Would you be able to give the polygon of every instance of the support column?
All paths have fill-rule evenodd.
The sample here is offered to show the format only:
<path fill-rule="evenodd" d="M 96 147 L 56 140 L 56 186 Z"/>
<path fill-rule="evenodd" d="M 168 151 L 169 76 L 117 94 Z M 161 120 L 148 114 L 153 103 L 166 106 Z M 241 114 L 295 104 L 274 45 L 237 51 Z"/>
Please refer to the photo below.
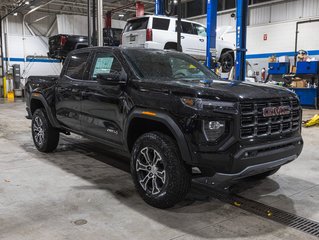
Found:
<path fill-rule="evenodd" d="M 235 79 L 238 80 L 244 81 L 246 77 L 246 51 L 247 53 L 246 45 L 246 41 L 248 18 L 248 5 L 249 1 L 247 0 L 237 0 L 236 13 L 237 22 L 236 31 L 236 64 Z"/>
<path fill-rule="evenodd" d="M 104 26 L 103 9 L 103 0 L 97 0 L 97 18 L 97 45 L 99 46 L 103 46 L 103 30 Z"/>
<path fill-rule="evenodd" d="M 181 0 L 178 0 L 177 3 L 178 4 L 177 9 L 178 18 L 177 19 L 177 51 L 182 52 L 182 46 L 181 42 L 182 38 L 181 34 L 182 32 L 182 20 L 181 22 L 182 14 L 182 9 Z"/>
<path fill-rule="evenodd" d="M 164 0 L 155 0 L 155 15 L 163 15 L 164 13 Z"/>
<path fill-rule="evenodd" d="M 144 3 L 143 3 L 139 1 L 137 1 L 136 4 L 136 17 L 139 17 L 144 16 L 145 12 L 145 8 Z"/>
<path fill-rule="evenodd" d="M 216 58 L 217 54 L 216 45 L 216 41 L 217 33 L 216 35 L 217 21 L 218 0 L 207 0 L 207 37 L 206 58 L 206 66 L 210 68 L 214 68 L 216 66 L 212 66 L 212 59 Z"/>
<path fill-rule="evenodd" d="M 88 46 L 90 47 L 92 45 L 91 36 L 91 0 L 87 0 L 87 9 L 88 25 Z"/>
<path fill-rule="evenodd" d="M 97 45 L 97 38 L 96 34 L 97 36 L 96 25 L 96 0 L 93 0 L 92 5 L 93 5 L 92 8 L 92 23 L 93 27 L 92 38 L 92 45 L 95 46 Z"/>

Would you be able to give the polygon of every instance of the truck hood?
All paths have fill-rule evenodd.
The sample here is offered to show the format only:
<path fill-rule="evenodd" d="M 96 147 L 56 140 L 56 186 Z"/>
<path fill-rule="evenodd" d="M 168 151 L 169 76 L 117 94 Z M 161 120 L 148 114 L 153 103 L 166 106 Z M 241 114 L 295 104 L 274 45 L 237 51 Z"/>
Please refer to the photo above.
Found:
<path fill-rule="evenodd" d="M 248 83 L 240 81 L 210 80 L 179 80 L 161 81 L 161 82 L 153 80 L 142 80 L 137 82 L 141 90 L 144 91 L 167 93 L 182 96 L 186 96 L 202 98 L 225 101 L 245 101 L 262 99 L 264 100 L 278 98 L 294 98 L 297 96 L 292 92 L 286 88 L 275 86 L 271 86 L 263 84 L 252 83 Z"/>

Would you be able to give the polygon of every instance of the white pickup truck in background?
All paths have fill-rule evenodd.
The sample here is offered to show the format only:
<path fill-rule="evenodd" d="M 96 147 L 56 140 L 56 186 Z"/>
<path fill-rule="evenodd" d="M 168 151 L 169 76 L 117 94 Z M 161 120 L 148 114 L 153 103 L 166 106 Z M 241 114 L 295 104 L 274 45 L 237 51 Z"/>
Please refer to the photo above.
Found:
<path fill-rule="evenodd" d="M 177 19 L 172 17 L 160 16 L 144 16 L 141 17 L 129 19 L 124 29 L 122 39 L 122 46 L 127 47 L 139 47 L 157 49 L 177 50 L 177 33 L 176 29 L 177 23 Z M 207 40 L 206 27 L 196 22 L 189 21 L 182 19 L 182 30 L 181 39 L 182 51 L 200 60 L 206 60 L 206 44 Z M 229 72 L 234 65 L 234 53 L 235 45 L 232 43 L 219 38 L 218 38 L 216 43 L 217 55 L 217 59 L 221 64 L 223 72 Z"/>

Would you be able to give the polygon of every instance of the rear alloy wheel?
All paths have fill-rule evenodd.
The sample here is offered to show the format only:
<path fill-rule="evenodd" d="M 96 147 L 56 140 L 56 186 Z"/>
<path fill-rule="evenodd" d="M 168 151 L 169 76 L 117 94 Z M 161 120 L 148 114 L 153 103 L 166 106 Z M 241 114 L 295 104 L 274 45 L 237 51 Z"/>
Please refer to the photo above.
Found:
<path fill-rule="evenodd" d="M 58 144 L 59 140 L 59 132 L 57 129 L 53 128 L 49 121 L 46 113 L 44 109 L 38 109 L 33 113 L 32 120 L 32 134 L 34 143 L 37 149 L 41 152 L 47 152 L 45 153 L 51 152 L 55 150 Z"/>
<path fill-rule="evenodd" d="M 137 190 L 141 197 L 150 205 L 154 207 L 164 209 L 172 207 L 176 204 L 184 199 L 190 188 L 191 182 L 191 173 L 182 160 L 176 142 L 170 137 L 159 132 L 151 132 L 143 135 L 137 140 L 133 147 L 131 161 L 131 173 Z"/>

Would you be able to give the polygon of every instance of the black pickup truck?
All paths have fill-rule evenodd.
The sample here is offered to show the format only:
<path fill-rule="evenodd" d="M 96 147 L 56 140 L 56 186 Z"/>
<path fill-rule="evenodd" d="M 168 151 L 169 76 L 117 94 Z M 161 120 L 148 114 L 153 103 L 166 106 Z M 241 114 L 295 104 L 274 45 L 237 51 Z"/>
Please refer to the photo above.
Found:
<path fill-rule="evenodd" d="M 72 132 L 93 139 L 113 148 L 117 148 L 131 154 L 131 173 L 138 192 L 147 203 L 158 208 L 168 208 L 182 200 L 190 189 L 191 181 L 194 176 L 210 184 L 227 182 L 248 177 L 264 178 L 274 173 L 283 165 L 295 160 L 302 151 L 303 143 L 301 135 L 301 117 L 302 111 L 298 99 L 295 94 L 283 88 L 232 81 L 221 80 L 210 70 L 189 56 L 181 53 L 157 50 L 114 48 L 103 47 L 81 49 L 72 52 L 67 58 L 60 76 L 42 77 L 31 77 L 26 85 L 26 101 L 29 118 L 32 119 L 32 134 L 35 146 L 40 152 L 53 152 L 58 145 L 60 133 L 68 134 Z"/>
<path fill-rule="evenodd" d="M 49 38 L 49 48 L 48 57 L 58 59 L 64 60 L 70 52 L 74 50 L 88 47 L 88 36 L 75 35 L 59 34 Z M 122 29 L 113 28 L 107 29 L 106 27 L 103 31 L 103 46 L 119 46 L 121 39 Z"/>

